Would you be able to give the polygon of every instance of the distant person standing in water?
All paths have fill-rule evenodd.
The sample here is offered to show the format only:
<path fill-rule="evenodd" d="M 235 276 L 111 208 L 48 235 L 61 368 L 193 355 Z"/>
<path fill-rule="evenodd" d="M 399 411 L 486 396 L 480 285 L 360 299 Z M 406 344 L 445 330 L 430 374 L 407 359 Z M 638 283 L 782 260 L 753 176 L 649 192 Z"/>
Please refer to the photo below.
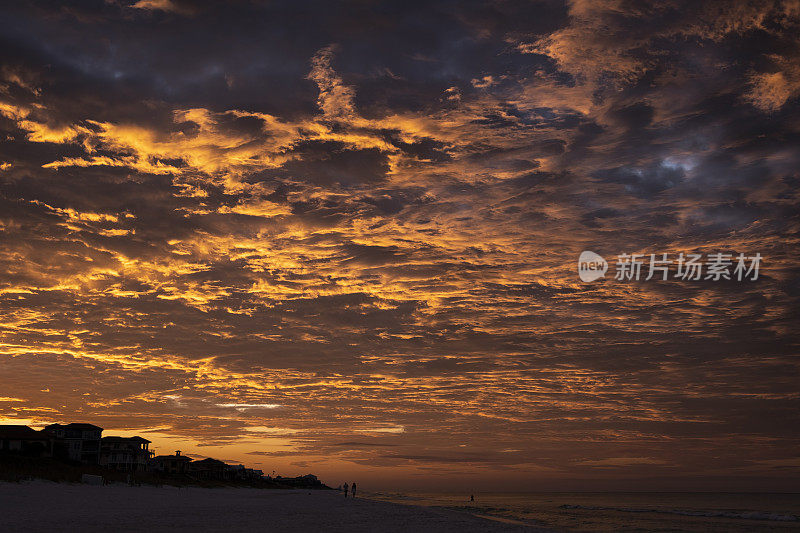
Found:
<path fill-rule="evenodd" d="M 474 502 L 475 501 L 474 494 L 471 494 L 470 497 L 470 502 Z"/>
<path fill-rule="evenodd" d="M 356 493 L 357 487 L 355 482 L 353 482 L 351 488 L 351 492 L 352 498 L 354 498 L 356 497 Z"/>
<path fill-rule="evenodd" d="M 344 483 L 343 487 L 344 493 L 344 497 L 347 498 L 348 492 L 349 487 L 347 483 Z"/>

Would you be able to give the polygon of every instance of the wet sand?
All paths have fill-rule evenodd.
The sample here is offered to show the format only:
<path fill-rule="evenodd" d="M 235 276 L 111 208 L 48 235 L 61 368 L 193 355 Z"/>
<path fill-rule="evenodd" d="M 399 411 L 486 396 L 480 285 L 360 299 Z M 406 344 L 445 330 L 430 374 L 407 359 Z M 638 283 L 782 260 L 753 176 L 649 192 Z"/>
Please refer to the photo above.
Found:
<path fill-rule="evenodd" d="M 485 519 L 462 512 L 362 499 L 346 499 L 337 491 L 274 490 L 231 488 L 206 489 L 141 486 L 133 487 L 121 485 L 95 486 L 34 481 L 26 483 L 0 483 L 0 530 L 19 532 L 62 531 L 79 531 L 84 533 L 137 531 L 148 532 L 208 532 L 267 531 L 306 532 L 317 531 L 354 533 L 377 531 L 382 533 L 419 531 L 467 533 L 472 532 L 535 531 L 528 527 Z"/>

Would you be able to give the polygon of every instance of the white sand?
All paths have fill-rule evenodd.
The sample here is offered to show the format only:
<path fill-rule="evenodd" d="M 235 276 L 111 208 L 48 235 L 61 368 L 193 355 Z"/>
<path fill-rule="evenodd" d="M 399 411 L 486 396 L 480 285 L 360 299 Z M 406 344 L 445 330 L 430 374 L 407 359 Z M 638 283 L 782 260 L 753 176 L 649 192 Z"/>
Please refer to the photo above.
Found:
<path fill-rule="evenodd" d="M 86 533 L 135 531 L 152 532 L 229 532 L 246 531 L 349 532 L 413 532 L 532 531 L 526 527 L 487 520 L 459 512 L 360 499 L 345 499 L 337 491 L 268 490 L 229 488 L 219 489 L 155 487 L 101 486 L 64 484 L 37 481 L 23 484 L 0 483 L 0 532 L 41 532 L 66 531 Z"/>

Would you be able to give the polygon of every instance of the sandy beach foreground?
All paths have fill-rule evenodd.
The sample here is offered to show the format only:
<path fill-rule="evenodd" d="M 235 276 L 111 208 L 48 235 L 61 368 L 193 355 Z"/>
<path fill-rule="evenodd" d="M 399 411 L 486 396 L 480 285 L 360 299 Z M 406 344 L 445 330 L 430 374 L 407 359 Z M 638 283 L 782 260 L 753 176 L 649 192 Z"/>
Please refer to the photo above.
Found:
<path fill-rule="evenodd" d="M 0 483 L 0 530 L 19 532 L 64 531 L 99 532 L 120 531 L 172 532 L 303 531 L 347 532 L 352 533 L 378 531 L 383 533 L 416 531 L 455 532 L 533 531 L 527 527 L 491 521 L 460 512 L 360 499 L 345 499 L 335 491 L 184 488 L 142 486 L 132 487 L 122 485 L 94 486 L 35 481 L 27 483 Z"/>

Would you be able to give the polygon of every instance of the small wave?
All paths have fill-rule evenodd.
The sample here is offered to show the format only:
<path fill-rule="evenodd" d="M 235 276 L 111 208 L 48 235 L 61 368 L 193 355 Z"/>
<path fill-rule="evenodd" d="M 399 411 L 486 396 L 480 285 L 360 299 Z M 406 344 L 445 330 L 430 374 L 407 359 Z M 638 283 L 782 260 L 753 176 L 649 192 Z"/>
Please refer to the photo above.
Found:
<path fill-rule="evenodd" d="M 791 522 L 800 521 L 800 517 L 789 514 L 782 514 L 759 511 L 686 510 L 678 509 L 633 508 L 606 507 L 565 504 L 559 508 L 569 509 L 600 510 L 637 513 L 654 513 L 671 514 L 687 516 L 706 517 L 718 517 L 740 519 Z"/>
<path fill-rule="evenodd" d="M 440 507 L 456 510 L 466 510 L 471 512 L 494 513 L 507 513 L 514 512 L 514 510 L 508 508 L 502 507 L 497 507 L 474 505 L 463 505 L 457 506 L 452 505 L 448 506 L 442 506 Z"/>

